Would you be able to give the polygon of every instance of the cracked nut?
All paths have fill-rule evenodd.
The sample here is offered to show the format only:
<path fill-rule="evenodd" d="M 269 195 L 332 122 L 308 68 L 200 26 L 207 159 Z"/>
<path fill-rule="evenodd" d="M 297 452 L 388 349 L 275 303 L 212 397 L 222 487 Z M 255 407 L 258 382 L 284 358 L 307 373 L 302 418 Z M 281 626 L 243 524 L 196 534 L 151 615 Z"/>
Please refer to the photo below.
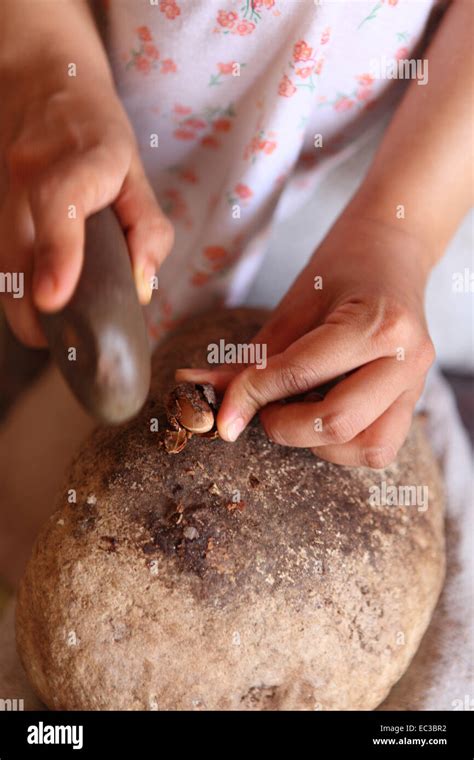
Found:
<path fill-rule="evenodd" d="M 169 453 L 177 453 L 182 450 L 191 436 L 196 435 L 212 438 L 218 437 L 216 426 L 217 401 L 214 389 L 210 384 L 181 383 L 175 387 L 166 400 L 166 410 L 169 427 L 165 439 L 165 447 Z"/>

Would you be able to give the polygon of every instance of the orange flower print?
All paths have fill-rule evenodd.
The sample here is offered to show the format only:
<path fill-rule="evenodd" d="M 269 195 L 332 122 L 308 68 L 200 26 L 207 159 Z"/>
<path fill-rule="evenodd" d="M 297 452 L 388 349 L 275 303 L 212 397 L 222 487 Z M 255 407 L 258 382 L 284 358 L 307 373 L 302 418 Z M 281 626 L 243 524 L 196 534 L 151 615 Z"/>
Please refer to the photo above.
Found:
<path fill-rule="evenodd" d="M 146 42 L 151 42 L 152 40 L 152 36 L 149 27 L 145 26 L 142 26 L 137 29 L 137 33 L 140 40 Z"/>
<path fill-rule="evenodd" d="M 189 212 L 188 205 L 180 190 L 175 188 L 167 188 L 160 198 L 162 209 L 167 216 L 174 221 L 180 222 L 188 229 L 192 228 L 193 222 Z"/>
<path fill-rule="evenodd" d="M 251 22 L 244 19 L 244 20 L 239 21 L 235 28 L 235 32 L 241 36 L 244 36 L 252 33 L 255 28 L 255 23 Z"/>
<path fill-rule="evenodd" d="M 177 69 L 176 65 L 172 59 L 166 59 L 161 62 L 161 73 L 165 74 L 169 73 L 173 73 L 177 71 Z"/>
<path fill-rule="evenodd" d="M 189 167 L 182 169 L 179 176 L 182 180 L 187 182 L 191 184 L 198 184 L 198 177 L 194 169 Z"/>
<path fill-rule="evenodd" d="M 207 124 L 207 122 L 202 119 L 197 118 L 193 117 L 191 117 L 186 120 L 186 126 L 192 129 L 196 129 L 198 130 L 206 128 Z"/>
<path fill-rule="evenodd" d="M 240 205 L 247 205 L 249 200 L 253 197 L 253 192 L 249 186 L 243 183 L 237 183 L 234 187 L 232 191 L 226 193 L 227 201 L 231 206 Z"/>
<path fill-rule="evenodd" d="M 220 147 L 220 143 L 218 139 L 211 135 L 207 135 L 201 139 L 201 144 L 205 147 L 212 148 L 216 148 Z"/>
<path fill-rule="evenodd" d="M 174 109 L 173 108 L 174 113 L 181 115 L 186 115 L 191 114 L 192 110 L 192 109 L 186 106 L 184 106 L 180 104 L 175 104 Z"/>
<path fill-rule="evenodd" d="M 213 29 L 214 33 L 235 34 L 242 36 L 247 36 L 253 33 L 257 25 L 262 19 L 262 11 L 268 11 L 276 6 L 276 0 L 243 0 L 244 3 L 240 9 L 241 15 L 233 11 L 218 10 L 216 21 L 218 25 Z M 274 15 L 279 15 L 279 11 L 273 11 Z"/>
<path fill-rule="evenodd" d="M 310 67 L 305 67 L 297 69 L 296 70 L 295 72 L 297 76 L 299 76 L 304 79 L 305 78 L 309 77 L 313 71 L 313 67 L 309 66 Z"/>
<path fill-rule="evenodd" d="M 263 7 L 267 9 L 267 10 L 272 8 L 275 4 L 275 0 L 253 0 L 253 8 L 256 10 Z"/>
<path fill-rule="evenodd" d="M 190 166 L 186 165 L 180 165 L 178 164 L 168 167 L 168 171 L 174 174 L 177 179 L 181 181 L 185 182 L 189 184 L 198 184 L 198 176 L 194 168 Z"/>
<path fill-rule="evenodd" d="M 253 21 L 258 22 L 261 18 L 261 13 L 263 9 L 267 11 L 275 7 L 276 3 L 276 0 L 246 0 L 246 4 L 242 7 L 243 14 L 245 18 L 249 18 Z"/>
<path fill-rule="evenodd" d="M 283 97 L 291 97 L 301 88 L 309 89 L 312 93 L 316 87 L 312 74 L 319 75 L 321 72 L 325 58 L 319 57 L 316 62 L 314 50 L 305 40 L 301 39 L 293 45 L 292 58 L 288 63 L 288 67 L 292 70 L 294 77 L 290 79 L 290 75 L 284 74 L 279 83 L 278 90 L 278 94 Z"/>
<path fill-rule="evenodd" d="M 294 62 L 307 61 L 312 58 L 313 49 L 303 40 L 301 40 L 295 44 L 293 50 L 293 58 Z"/>
<path fill-rule="evenodd" d="M 373 74 L 365 73 L 354 76 L 358 85 L 352 92 L 339 93 L 333 102 L 325 98 L 319 99 L 318 108 L 330 106 L 339 112 L 347 111 L 356 106 L 367 108 L 371 106 L 371 102 L 374 98 L 372 87 L 374 80 Z"/>
<path fill-rule="evenodd" d="M 231 28 L 234 26 L 235 22 L 238 18 L 238 14 L 232 11 L 228 12 L 223 10 L 219 10 L 217 17 L 217 23 L 226 28 Z"/>
<path fill-rule="evenodd" d="M 201 144 L 205 147 L 212 148 L 218 148 L 221 144 L 215 135 L 209 133 L 203 134 L 206 130 L 211 130 L 217 133 L 224 133 L 229 132 L 232 128 L 232 120 L 235 116 L 235 112 L 231 102 L 226 108 L 217 107 L 204 109 L 202 113 L 194 114 L 191 109 L 179 104 L 175 105 L 173 111 L 173 116 L 176 126 L 173 134 L 175 138 L 182 140 L 190 140 L 199 139 Z"/>
<path fill-rule="evenodd" d="M 256 134 L 252 138 L 245 148 L 243 155 L 244 160 L 251 159 L 251 163 L 255 162 L 259 154 L 270 155 L 277 149 L 277 143 L 275 139 L 276 135 L 275 131 L 266 131 L 263 129 L 258 129 Z"/>
<path fill-rule="evenodd" d="M 287 75 L 284 75 L 280 81 L 278 88 L 278 95 L 285 97 L 291 97 L 296 93 L 297 89 L 293 84 Z"/>
<path fill-rule="evenodd" d="M 228 119 L 217 119 L 217 120 L 213 122 L 213 129 L 216 131 L 223 132 L 227 132 L 231 130 L 232 124 L 230 120 Z"/>
<path fill-rule="evenodd" d="M 354 101 L 349 98 L 345 96 L 340 96 L 334 104 L 334 109 L 340 112 L 350 110 L 354 105 Z"/>
<path fill-rule="evenodd" d="M 226 267 L 231 256 L 229 252 L 224 247 L 216 245 L 217 246 L 208 246 L 203 249 L 203 256 L 206 260 L 206 266 L 210 268 L 211 272 L 218 272 L 222 270 Z"/>
<path fill-rule="evenodd" d="M 227 252 L 225 248 L 221 246 L 207 246 L 203 251 L 204 257 L 211 261 L 221 260 L 227 256 Z"/>
<path fill-rule="evenodd" d="M 130 51 L 130 57 L 125 54 L 126 67 L 127 69 L 132 67 L 141 73 L 146 75 L 150 73 L 152 69 L 156 69 L 160 64 L 160 52 L 154 43 L 152 34 L 148 26 L 141 26 L 136 29 L 138 40 L 138 46 L 134 48 Z M 176 66 L 171 59 L 166 59 L 161 62 L 160 73 L 168 73 L 176 71 Z"/>
<path fill-rule="evenodd" d="M 356 98 L 360 101 L 366 101 L 370 99 L 372 94 L 371 88 L 367 87 L 362 87 L 357 90 L 356 94 Z"/>
<path fill-rule="evenodd" d="M 221 276 L 233 261 L 239 253 L 239 246 L 235 239 L 229 243 L 230 247 L 226 247 L 222 245 L 208 245 L 203 248 L 200 256 L 200 260 L 193 269 L 191 276 L 191 283 L 197 287 L 201 287 L 207 284 L 211 278 L 215 275 Z"/>
<path fill-rule="evenodd" d="M 373 84 L 374 78 L 371 74 L 365 73 L 366 74 L 358 75 L 357 74 L 356 79 L 359 83 L 360 84 L 364 86 L 369 86 Z"/>
<path fill-rule="evenodd" d="M 151 63 L 149 59 L 142 55 L 138 54 L 135 58 L 135 67 L 140 71 L 146 74 L 148 74 L 152 67 Z"/>
<path fill-rule="evenodd" d="M 234 189 L 235 194 L 241 199 L 244 200 L 249 199 L 253 194 L 252 190 L 247 185 L 242 183 L 238 183 Z"/>
<path fill-rule="evenodd" d="M 211 270 L 214 272 L 218 272 L 224 269 L 227 265 L 227 263 L 223 261 L 215 261 L 211 266 Z"/>
<path fill-rule="evenodd" d="M 238 77 L 240 73 L 240 69 L 241 69 L 247 64 L 234 61 L 224 63 L 217 63 L 217 73 L 211 75 L 208 86 L 214 86 L 222 84 L 222 78 L 226 76 L 233 76 Z"/>
<path fill-rule="evenodd" d="M 196 135 L 195 135 L 194 131 L 180 128 L 175 130 L 173 134 L 175 138 L 176 138 L 180 140 L 194 140 Z"/>
<path fill-rule="evenodd" d="M 172 20 L 179 16 L 181 11 L 178 5 L 175 0 L 161 0 L 159 6 L 160 10 L 168 19 Z"/>
<path fill-rule="evenodd" d="M 407 59 L 410 53 L 409 49 L 406 47 L 400 47 L 396 52 L 394 57 L 397 61 L 405 59 Z"/>
<path fill-rule="evenodd" d="M 159 58 L 159 52 L 155 45 L 152 43 L 148 43 L 144 45 L 144 53 L 149 59 L 154 60 L 158 60 Z"/>
<path fill-rule="evenodd" d="M 197 287 L 201 287 L 208 282 L 210 278 L 210 274 L 200 271 L 196 271 L 193 275 L 191 279 L 191 284 Z"/>
<path fill-rule="evenodd" d="M 398 2 L 398 0 L 388 0 L 388 4 L 391 6 L 396 6 Z"/>
<path fill-rule="evenodd" d="M 319 59 L 316 64 L 314 68 L 314 72 L 316 75 L 320 75 L 323 69 L 324 61 L 324 59 Z"/>
<path fill-rule="evenodd" d="M 184 321 L 182 316 L 178 317 L 174 315 L 174 311 L 172 306 L 166 299 L 162 291 L 158 290 L 154 298 L 154 302 L 158 308 L 159 316 L 156 315 L 153 322 L 149 321 L 149 315 L 145 314 L 145 319 L 147 326 L 148 332 L 151 338 L 158 339 L 162 338 L 168 331 L 177 327 Z"/>
<path fill-rule="evenodd" d="M 269 155 L 274 152 L 274 151 L 277 146 L 276 142 L 267 140 L 263 140 L 258 143 L 259 150 L 261 150 L 267 155 Z"/>
<path fill-rule="evenodd" d="M 219 73 L 224 75 L 231 74 L 232 74 L 234 63 L 233 61 L 229 63 L 218 63 L 218 67 Z"/>

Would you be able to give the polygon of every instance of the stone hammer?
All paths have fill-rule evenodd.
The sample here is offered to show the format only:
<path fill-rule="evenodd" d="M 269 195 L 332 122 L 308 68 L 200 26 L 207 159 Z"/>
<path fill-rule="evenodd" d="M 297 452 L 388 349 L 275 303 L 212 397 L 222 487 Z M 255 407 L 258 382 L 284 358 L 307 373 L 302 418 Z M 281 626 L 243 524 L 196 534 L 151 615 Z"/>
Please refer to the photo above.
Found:
<path fill-rule="evenodd" d="M 65 307 L 54 313 L 41 313 L 40 318 L 53 358 L 74 394 L 87 411 L 105 424 L 119 424 L 135 416 L 143 405 L 148 393 L 150 382 L 150 352 L 144 318 L 135 288 L 125 235 L 112 208 L 108 207 L 86 219 L 84 260 L 79 282 L 72 297 Z"/>

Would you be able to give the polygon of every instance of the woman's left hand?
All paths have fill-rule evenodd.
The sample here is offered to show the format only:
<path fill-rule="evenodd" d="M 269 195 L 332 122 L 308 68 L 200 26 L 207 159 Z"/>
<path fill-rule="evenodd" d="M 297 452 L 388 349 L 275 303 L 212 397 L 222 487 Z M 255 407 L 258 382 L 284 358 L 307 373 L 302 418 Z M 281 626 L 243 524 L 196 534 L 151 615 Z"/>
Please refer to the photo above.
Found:
<path fill-rule="evenodd" d="M 384 468 L 395 458 L 408 433 L 415 404 L 422 391 L 427 372 L 434 359 L 434 350 L 425 324 L 423 296 L 427 275 L 426 256 L 419 242 L 396 228 L 370 219 L 348 217 L 343 215 L 263 327 L 251 342 L 265 346 L 269 357 L 266 367 L 234 365 L 202 370 L 178 370 L 176 377 L 179 381 L 210 382 L 224 394 L 217 421 L 221 438 L 233 442 L 257 412 L 269 439 L 282 445 L 311 448 L 319 457 L 338 464 Z M 345 375 L 321 400 L 280 403 L 284 399 L 308 392 Z"/>

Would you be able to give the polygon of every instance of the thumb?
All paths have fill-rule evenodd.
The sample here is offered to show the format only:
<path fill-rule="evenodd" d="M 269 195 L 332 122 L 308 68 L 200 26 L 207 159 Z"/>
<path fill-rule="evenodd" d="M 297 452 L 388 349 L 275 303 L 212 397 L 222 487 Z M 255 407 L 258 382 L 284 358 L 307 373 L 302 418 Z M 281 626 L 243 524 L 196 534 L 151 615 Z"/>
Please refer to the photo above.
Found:
<path fill-rule="evenodd" d="M 127 239 L 138 295 L 142 304 L 149 303 L 152 294 L 153 277 L 173 247 L 174 239 L 174 229 L 172 224 L 162 211 L 147 179 L 139 157 L 135 155 L 129 170 L 114 206 L 122 226 L 126 231 Z"/>

